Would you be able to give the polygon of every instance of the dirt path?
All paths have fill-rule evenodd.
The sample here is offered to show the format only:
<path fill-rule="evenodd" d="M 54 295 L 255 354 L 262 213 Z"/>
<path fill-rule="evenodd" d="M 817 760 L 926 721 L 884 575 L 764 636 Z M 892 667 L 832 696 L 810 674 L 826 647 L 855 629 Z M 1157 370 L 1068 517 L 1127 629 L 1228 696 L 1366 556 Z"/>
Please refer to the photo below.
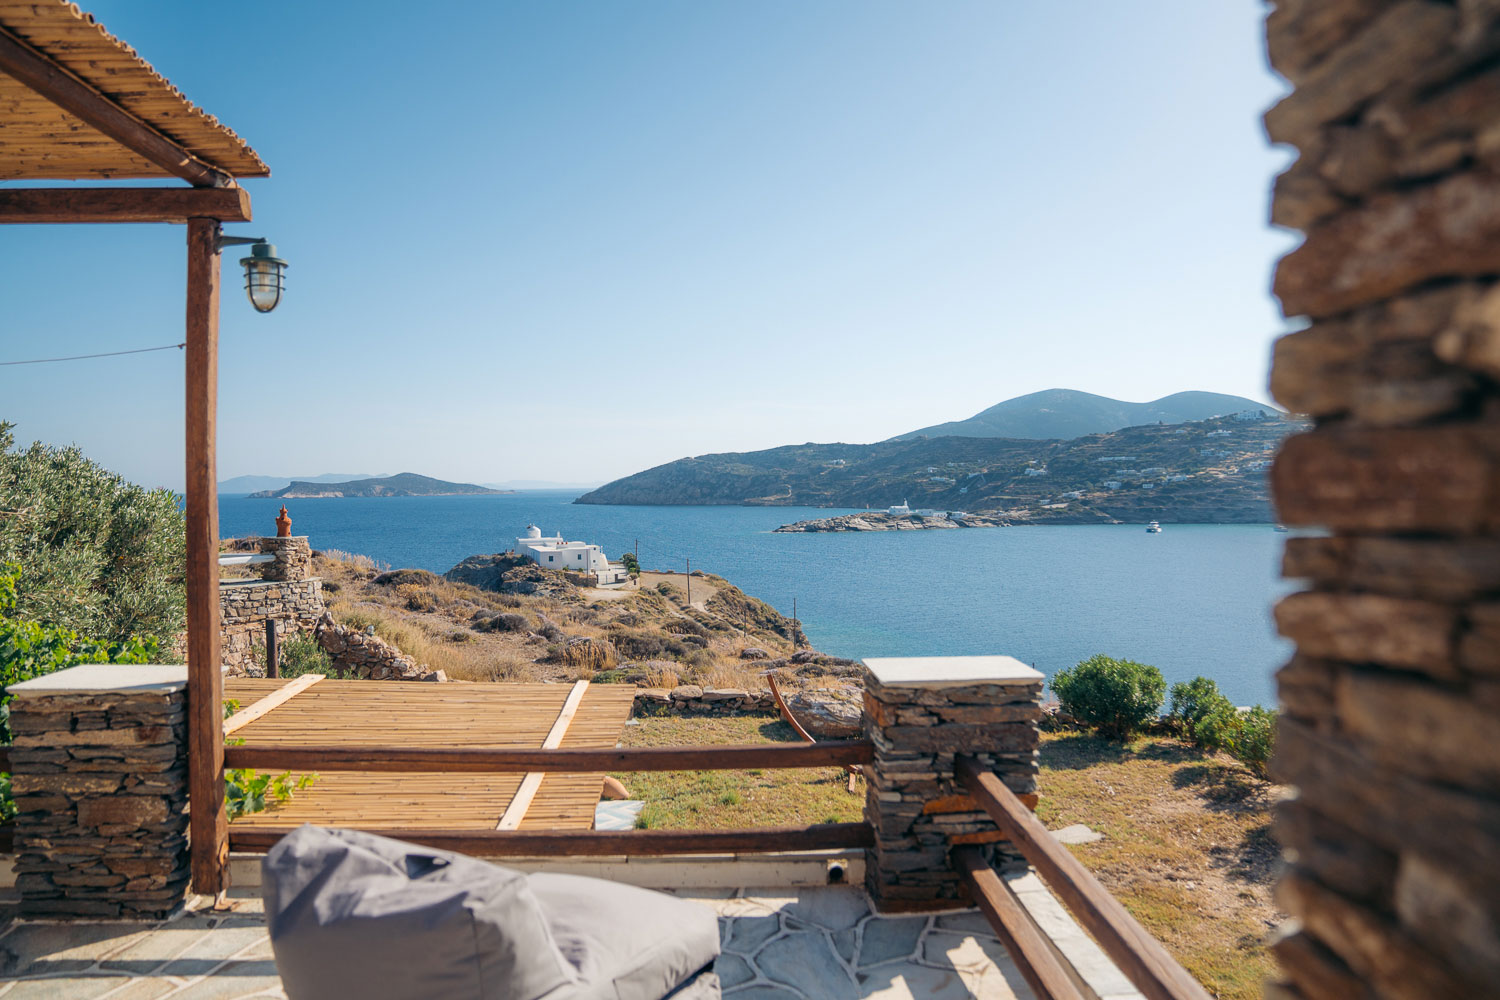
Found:
<path fill-rule="evenodd" d="M 664 582 L 677 589 L 685 592 L 689 589 L 687 585 L 687 574 L 652 572 L 643 572 L 640 576 L 640 587 L 645 588 L 653 588 Z M 703 610 L 707 602 L 718 592 L 717 588 L 703 578 L 694 575 L 691 579 L 691 606 Z"/>

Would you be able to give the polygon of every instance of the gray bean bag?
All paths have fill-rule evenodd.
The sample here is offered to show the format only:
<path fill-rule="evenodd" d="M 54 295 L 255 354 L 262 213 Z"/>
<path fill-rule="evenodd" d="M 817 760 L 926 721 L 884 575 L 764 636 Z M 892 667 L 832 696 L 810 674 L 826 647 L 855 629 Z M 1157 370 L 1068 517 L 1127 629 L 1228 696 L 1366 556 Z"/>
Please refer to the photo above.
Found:
<path fill-rule="evenodd" d="M 528 875 L 468 857 L 353 831 L 306 826 L 284 837 L 263 860 L 263 892 L 271 942 L 288 1000 L 318 1000 L 349 995 L 371 1000 L 613 1000 L 710 1000 L 719 996 L 717 979 L 710 970 L 719 950 L 717 919 L 709 908 L 663 894 L 598 879 L 542 873 Z"/>

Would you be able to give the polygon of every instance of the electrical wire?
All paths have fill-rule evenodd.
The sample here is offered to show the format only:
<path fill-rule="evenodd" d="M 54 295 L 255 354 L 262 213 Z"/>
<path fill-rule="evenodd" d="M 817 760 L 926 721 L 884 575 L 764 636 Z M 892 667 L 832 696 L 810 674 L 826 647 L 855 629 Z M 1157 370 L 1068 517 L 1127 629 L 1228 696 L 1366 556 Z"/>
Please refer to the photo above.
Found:
<path fill-rule="evenodd" d="M 156 347 L 73 356 L 0 362 L 0 366 L 11 366 L 37 364 L 72 361 L 135 354 L 174 349 L 183 349 L 186 342 Z"/>

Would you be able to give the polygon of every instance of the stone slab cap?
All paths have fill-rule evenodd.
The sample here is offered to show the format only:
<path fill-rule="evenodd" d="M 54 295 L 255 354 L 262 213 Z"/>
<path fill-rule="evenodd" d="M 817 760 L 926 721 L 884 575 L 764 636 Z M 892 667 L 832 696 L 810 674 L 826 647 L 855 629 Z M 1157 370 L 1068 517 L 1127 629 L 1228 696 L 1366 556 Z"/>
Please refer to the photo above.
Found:
<path fill-rule="evenodd" d="M 867 658 L 862 661 L 880 685 L 887 687 L 910 688 L 935 688 L 958 687 L 982 684 L 1033 684 L 1046 680 L 1043 674 L 1010 656 L 979 656 Z"/>
<path fill-rule="evenodd" d="M 17 696 L 42 696 L 71 693 L 113 693 L 117 692 L 170 693 L 185 689 L 187 685 L 187 669 L 186 665 L 83 664 L 9 686 L 8 691 Z"/>

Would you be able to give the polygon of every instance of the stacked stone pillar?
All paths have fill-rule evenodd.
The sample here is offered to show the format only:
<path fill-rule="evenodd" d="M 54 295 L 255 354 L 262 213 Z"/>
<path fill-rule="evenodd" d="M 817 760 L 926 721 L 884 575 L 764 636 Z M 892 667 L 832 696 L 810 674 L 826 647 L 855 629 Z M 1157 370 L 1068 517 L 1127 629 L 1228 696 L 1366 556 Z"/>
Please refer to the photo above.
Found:
<path fill-rule="evenodd" d="M 1298 330 L 1277 342 L 1270 387 L 1280 404 L 1315 419 L 1313 431 L 1288 439 L 1273 469 L 1272 486 L 1281 521 L 1322 531 L 1288 542 L 1284 570 L 1307 586 L 1277 606 L 1277 624 L 1299 649 L 1278 677 L 1282 711 L 1272 775 L 1296 792 L 1279 810 L 1274 833 L 1288 854 L 1278 899 L 1295 920 L 1274 947 L 1284 975 L 1278 995 L 1306 999 L 1492 996 L 1500 982 L 1500 61 L 1500 5 L 1490 0 L 1277 0 L 1267 23 L 1270 62 L 1295 88 L 1264 117 L 1271 140 L 1297 148 L 1298 160 L 1277 180 L 1271 220 L 1306 233 L 1302 244 L 1279 262 L 1273 289 Z"/>
<path fill-rule="evenodd" d="M 312 554 L 308 536 L 286 536 L 282 537 L 263 537 L 259 539 L 260 553 L 273 555 L 276 561 L 261 565 L 261 578 L 267 581 L 300 581 L 308 578 L 311 572 Z"/>
<path fill-rule="evenodd" d="M 186 668 L 179 666 L 131 666 L 100 664 L 76 667 L 11 686 L 10 720 L 12 785 L 18 812 L 14 826 L 16 883 L 22 916 L 34 918 L 162 918 L 182 904 L 188 885 Z"/>
<path fill-rule="evenodd" d="M 978 844 L 1001 870 L 1024 866 L 1024 860 L 955 778 L 955 755 L 972 755 L 1002 779 L 1008 788 L 1035 805 L 1042 674 L 1008 656 L 883 658 L 865 660 L 865 728 L 874 746 L 874 761 L 865 768 L 867 791 L 865 815 L 876 836 L 866 864 L 867 889 L 877 909 L 887 912 L 946 909 L 969 904 L 949 857 L 956 844 Z"/>

